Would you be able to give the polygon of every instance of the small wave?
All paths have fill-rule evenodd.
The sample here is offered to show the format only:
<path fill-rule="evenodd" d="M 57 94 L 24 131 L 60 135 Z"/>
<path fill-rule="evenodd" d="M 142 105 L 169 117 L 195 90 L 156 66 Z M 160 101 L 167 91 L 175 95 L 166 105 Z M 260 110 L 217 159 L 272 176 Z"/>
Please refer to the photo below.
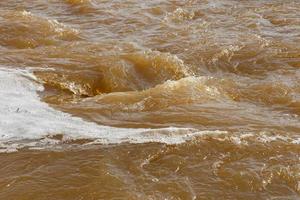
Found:
<path fill-rule="evenodd" d="M 135 69 L 140 75 L 140 79 L 145 80 L 150 83 L 153 83 L 149 86 L 151 87 L 164 82 L 167 80 L 177 80 L 184 77 L 188 76 L 190 74 L 187 67 L 182 60 L 175 55 L 168 53 L 164 53 L 157 51 L 153 51 L 149 50 L 141 53 L 135 53 L 124 55 L 123 54 L 122 58 L 129 61 L 133 64 Z"/>
<path fill-rule="evenodd" d="M 80 39 L 79 32 L 78 30 L 69 27 L 61 23 L 56 20 L 49 19 L 38 16 L 26 11 L 2 11 L 0 15 L 0 24 L 2 28 L 0 30 L 0 45 L 5 46 L 19 48 L 34 48 L 40 46 L 47 45 L 51 45 L 58 44 L 59 41 L 69 41 L 76 40 Z"/>
<path fill-rule="evenodd" d="M 271 143 L 278 142 L 288 144 L 293 144 L 295 145 L 300 144 L 300 139 L 299 135 L 293 135 L 285 133 L 273 133 L 265 131 L 260 131 L 262 132 L 256 132 L 236 133 L 226 134 L 228 133 L 223 134 L 213 135 L 208 136 L 218 141 L 222 141 L 222 142 L 226 141 L 236 145 L 245 146 L 250 146 L 254 144 L 260 144 L 267 145 Z"/>
<path fill-rule="evenodd" d="M 168 22 L 172 22 L 179 23 L 187 20 L 191 20 L 195 18 L 196 16 L 194 11 L 189 10 L 181 8 L 177 8 L 175 11 L 167 13 L 165 17 L 164 16 L 164 21 Z"/>
<path fill-rule="evenodd" d="M 50 86 L 66 89 L 77 95 L 92 96 L 104 93 L 131 91 L 139 91 L 154 87 L 159 84 L 161 84 L 168 80 L 176 80 L 188 76 L 189 73 L 183 61 L 174 55 L 167 53 L 163 53 L 156 51 L 143 51 L 145 52 L 129 53 L 117 53 L 120 55 L 104 55 L 100 57 L 96 57 L 93 55 L 89 55 L 82 59 L 86 59 L 90 57 L 93 61 L 92 65 L 96 65 L 87 70 L 86 66 L 75 71 L 73 70 L 61 70 L 36 72 L 37 77 Z M 73 59 L 76 54 L 70 53 Z"/>
<path fill-rule="evenodd" d="M 97 7 L 98 7 L 96 3 L 92 0 L 64 0 L 66 4 L 68 4 L 74 9 L 73 12 L 77 14 L 98 13 L 97 12 Z"/>
<path fill-rule="evenodd" d="M 216 78 L 210 77 L 198 77 L 191 76 L 176 80 L 169 80 L 152 88 L 146 90 L 133 92 L 125 92 L 113 93 L 105 95 L 97 96 L 91 99 L 87 99 L 82 103 L 86 103 L 90 101 L 95 101 L 102 105 L 110 106 L 115 108 L 118 107 L 118 110 L 125 110 L 134 112 L 139 111 L 150 111 L 157 110 L 171 106 L 180 105 L 191 104 L 196 102 L 198 103 L 202 103 L 210 101 L 225 101 L 226 99 L 231 100 L 232 98 L 229 90 L 233 89 L 231 81 L 224 80 L 220 80 Z"/>

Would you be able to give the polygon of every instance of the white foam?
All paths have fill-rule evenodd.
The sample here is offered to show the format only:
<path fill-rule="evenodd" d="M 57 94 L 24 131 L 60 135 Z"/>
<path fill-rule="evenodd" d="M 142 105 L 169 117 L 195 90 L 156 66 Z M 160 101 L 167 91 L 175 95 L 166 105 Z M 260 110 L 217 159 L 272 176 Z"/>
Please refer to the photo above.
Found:
<path fill-rule="evenodd" d="M 43 86 L 36 81 L 34 75 L 27 70 L 21 70 L 0 68 L 0 148 L 2 151 L 9 152 L 16 150 L 17 148 L 26 146 L 26 144 L 16 144 L 15 142 L 27 140 L 39 140 L 49 135 L 62 134 L 67 138 L 74 139 L 94 139 L 98 143 L 113 143 L 130 142 L 134 143 L 157 142 L 171 144 L 181 143 L 191 139 L 196 135 L 209 134 L 211 131 L 198 131 L 193 129 L 179 128 L 153 129 L 138 129 L 116 128 L 98 125 L 95 123 L 85 121 L 79 117 L 74 117 L 69 114 L 58 111 L 48 106 L 48 104 L 41 102 L 37 92 L 44 90 Z M 31 142 L 28 146 L 34 146 Z"/>

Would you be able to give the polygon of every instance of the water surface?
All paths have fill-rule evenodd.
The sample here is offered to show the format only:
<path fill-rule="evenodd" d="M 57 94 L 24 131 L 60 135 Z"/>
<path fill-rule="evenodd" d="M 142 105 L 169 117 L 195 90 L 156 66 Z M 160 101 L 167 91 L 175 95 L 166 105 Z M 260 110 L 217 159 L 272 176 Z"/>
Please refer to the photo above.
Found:
<path fill-rule="evenodd" d="M 0 2 L 0 199 L 46 199 L 64 199 L 68 200 L 91 199 L 272 199 L 299 199 L 300 191 L 300 4 L 297 0 L 258 0 L 254 1 L 236 0 L 155 0 L 151 1 L 131 0 L 35 0 L 29 1 L 9 0 Z"/>

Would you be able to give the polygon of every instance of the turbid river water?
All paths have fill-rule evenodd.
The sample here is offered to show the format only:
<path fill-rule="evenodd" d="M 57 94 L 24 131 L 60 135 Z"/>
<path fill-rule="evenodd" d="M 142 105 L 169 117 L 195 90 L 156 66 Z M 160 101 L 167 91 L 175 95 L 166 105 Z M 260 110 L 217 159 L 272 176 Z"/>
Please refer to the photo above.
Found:
<path fill-rule="evenodd" d="M 300 199 L 300 2 L 296 0 L 156 0 L 149 1 L 133 0 L 1 0 L 0 5 L 0 200 L 85 200 L 116 199 L 143 200 L 270 199 Z"/>

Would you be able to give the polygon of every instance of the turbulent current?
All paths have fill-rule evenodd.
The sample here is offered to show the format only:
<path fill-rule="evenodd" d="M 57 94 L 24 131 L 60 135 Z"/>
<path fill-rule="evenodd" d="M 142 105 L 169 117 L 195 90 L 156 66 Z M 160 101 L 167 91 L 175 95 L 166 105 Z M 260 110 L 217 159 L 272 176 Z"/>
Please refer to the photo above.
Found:
<path fill-rule="evenodd" d="M 150 1 L 132 0 L 7 0 L 0 3 L 0 200 L 98 200 L 102 199 L 149 200 L 264 199 L 300 199 L 300 2 L 296 0 L 154 0 Z"/>

